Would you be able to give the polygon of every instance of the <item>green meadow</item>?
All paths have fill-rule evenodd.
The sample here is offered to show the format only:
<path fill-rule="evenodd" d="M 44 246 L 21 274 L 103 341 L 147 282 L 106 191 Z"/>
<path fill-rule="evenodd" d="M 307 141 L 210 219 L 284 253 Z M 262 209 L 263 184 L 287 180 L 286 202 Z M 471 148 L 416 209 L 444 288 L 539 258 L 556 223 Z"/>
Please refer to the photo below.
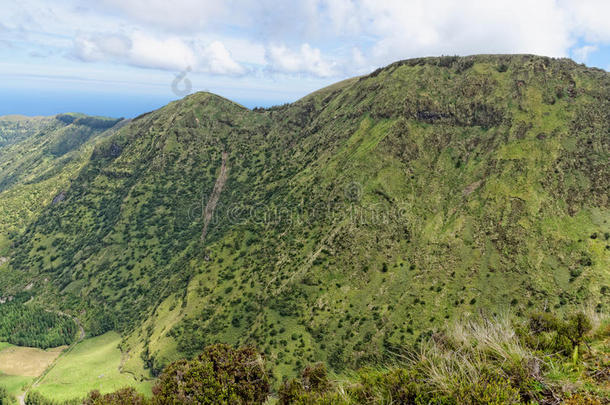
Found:
<path fill-rule="evenodd" d="M 92 390 L 98 390 L 102 393 L 110 392 L 128 386 L 135 386 L 139 392 L 150 394 L 152 383 L 145 381 L 137 381 L 130 375 L 119 371 L 122 356 L 118 346 L 121 340 L 120 336 L 115 332 L 108 332 L 106 334 L 85 340 L 75 345 L 70 351 L 60 358 L 50 372 L 44 376 L 33 390 L 38 392 L 47 398 L 60 401 L 84 397 Z"/>

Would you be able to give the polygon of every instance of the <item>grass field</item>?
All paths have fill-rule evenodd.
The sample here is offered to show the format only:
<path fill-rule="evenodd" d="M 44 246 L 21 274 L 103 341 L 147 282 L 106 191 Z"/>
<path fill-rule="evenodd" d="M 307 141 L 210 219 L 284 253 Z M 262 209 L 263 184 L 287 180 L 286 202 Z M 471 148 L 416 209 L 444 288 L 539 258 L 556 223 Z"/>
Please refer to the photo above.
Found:
<path fill-rule="evenodd" d="M 35 377 L 13 375 L 9 375 L 0 373 L 0 386 L 5 387 L 9 394 L 15 397 L 20 394 L 25 386 L 33 381 Z"/>
<path fill-rule="evenodd" d="M 103 335 L 89 339 L 77 344 L 71 351 L 58 360 L 55 366 L 40 382 L 34 389 L 49 399 L 64 400 L 83 397 L 90 391 L 96 389 L 103 393 L 110 392 L 126 386 L 133 386 L 141 392 L 149 394 L 151 390 L 151 382 L 138 382 L 128 374 L 119 373 L 119 367 L 121 359 L 121 353 L 117 346 L 120 342 L 120 336 L 114 332 L 110 332 Z"/>
<path fill-rule="evenodd" d="M 45 350 L 35 348 L 21 347 L 14 346 L 5 342 L 0 342 L 0 386 L 5 387 L 11 395 L 16 396 L 23 391 L 23 387 L 31 382 L 45 370 L 48 366 L 61 352 L 65 347 L 56 348 Z"/>
<path fill-rule="evenodd" d="M 0 345 L 0 373 L 15 376 L 35 377 L 40 375 L 66 347 L 65 346 L 44 350 L 36 348 L 20 347 L 10 345 L 6 346 L 3 342 Z"/>

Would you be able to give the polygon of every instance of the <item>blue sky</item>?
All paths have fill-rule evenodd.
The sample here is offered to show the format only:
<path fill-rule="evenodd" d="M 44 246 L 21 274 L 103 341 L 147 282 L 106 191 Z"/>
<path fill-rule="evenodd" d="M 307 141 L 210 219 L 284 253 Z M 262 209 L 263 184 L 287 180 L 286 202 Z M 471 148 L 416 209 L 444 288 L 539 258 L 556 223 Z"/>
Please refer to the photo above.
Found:
<path fill-rule="evenodd" d="M 191 86 L 180 80 L 178 90 L 209 90 L 250 107 L 291 102 L 319 88 L 344 78 L 365 73 L 396 60 L 420 56 L 486 53 L 531 53 L 559 57 L 570 57 L 589 66 L 610 70 L 610 2 L 605 0 L 306 0 L 299 1 L 243 0 L 210 1 L 201 0 L 54 0 L 3 0 L 0 17 L 0 114 L 50 115 L 71 110 L 91 114 L 131 117 L 159 107 L 184 94 L 171 88 L 177 75 L 187 78 Z"/>

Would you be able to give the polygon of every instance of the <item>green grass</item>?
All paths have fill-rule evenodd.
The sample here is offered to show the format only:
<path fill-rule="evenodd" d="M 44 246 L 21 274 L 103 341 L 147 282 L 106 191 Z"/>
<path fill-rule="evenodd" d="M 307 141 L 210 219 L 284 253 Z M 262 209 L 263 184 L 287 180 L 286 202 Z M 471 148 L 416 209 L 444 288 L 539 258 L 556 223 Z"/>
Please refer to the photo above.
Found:
<path fill-rule="evenodd" d="M 23 392 L 23 388 L 34 380 L 34 377 L 26 376 L 21 376 L 2 374 L 0 372 L 0 386 L 4 386 L 7 390 L 10 395 L 16 397 Z"/>
<path fill-rule="evenodd" d="M 575 343 L 560 349 L 557 345 L 565 325 L 552 327 L 543 332 L 520 319 L 509 319 L 502 316 L 490 318 L 462 319 L 454 323 L 449 323 L 434 336 L 423 339 L 416 348 L 394 347 L 383 364 L 363 368 L 346 376 L 327 376 L 323 365 L 311 365 L 303 371 L 301 379 L 288 380 L 278 392 L 280 402 L 299 403 L 379 404 L 394 403 L 521 404 L 544 402 L 545 398 L 553 397 L 564 403 L 604 403 L 609 394 L 608 385 L 603 377 L 591 378 L 592 375 L 600 375 L 607 366 L 610 333 L 607 316 L 587 310 L 588 314 L 577 315 L 585 327 L 578 332 L 569 332 Z M 568 322 L 547 314 L 541 319 L 551 319 L 550 324 Z M 580 397 L 589 397 L 591 401 L 576 401 Z M 320 389 L 316 389 L 312 381 L 316 381 Z M 532 364 L 540 365 L 532 368 Z"/>
<path fill-rule="evenodd" d="M 131 375 L 118 372 L 121 361 L 121 353 L 118 347 L 120 336 L 114 332 L 109 332 L 103 335 L 85 340 L 78 344 L 68 353 L 60 358 L 52 369 L 34 389 L 46 397 L 58 401 L 84 397 L 90 391 L 96 389 L 103 393 L 111 392 L 123 387 L 134 386 L 138 391 L 150 395 L 151 383 L 136 381 Z"/>

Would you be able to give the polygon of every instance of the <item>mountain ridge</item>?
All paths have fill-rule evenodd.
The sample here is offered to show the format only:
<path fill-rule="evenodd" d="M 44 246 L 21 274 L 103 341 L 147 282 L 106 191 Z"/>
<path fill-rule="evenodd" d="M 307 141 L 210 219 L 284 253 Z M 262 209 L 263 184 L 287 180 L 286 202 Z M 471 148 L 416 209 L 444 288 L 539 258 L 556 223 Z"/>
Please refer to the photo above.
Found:
<path fill-rule="evenodd" d="M 278 378 L 298 372 L 302 361 L 326 361 L 336 373 L 381 359 L 387 347 L 420 339 L 447 319 L 480 311 L 525 313 L 535 308 L 572 308 L 587 302 L 604 309 L 608 305 L 609 266 L 608 145 L 610 78 L 607 72 L 586 68 L 569 60 L 523 55 L 481 55 L 466 57 L 420 58 L 396 62 L 372 73 L 323 88 L 291 104 L 251 110 L 211 93 L 196 93 L 132 120 L 95 142 L 60 203 L 45 206 L 24 232 L 11 238 L 10 263 L 0 267 L 0 296 L 34 282 L 34 301 L 82 314 L 87 330 L 119 329 L 124 334 L 125 370 L 144 376 L 183 356 L 192 356 L 208 343 L 255 344 L 268 355 Z M 203 243 L 205 208 L 225 161 L 230 169 Z"/>

